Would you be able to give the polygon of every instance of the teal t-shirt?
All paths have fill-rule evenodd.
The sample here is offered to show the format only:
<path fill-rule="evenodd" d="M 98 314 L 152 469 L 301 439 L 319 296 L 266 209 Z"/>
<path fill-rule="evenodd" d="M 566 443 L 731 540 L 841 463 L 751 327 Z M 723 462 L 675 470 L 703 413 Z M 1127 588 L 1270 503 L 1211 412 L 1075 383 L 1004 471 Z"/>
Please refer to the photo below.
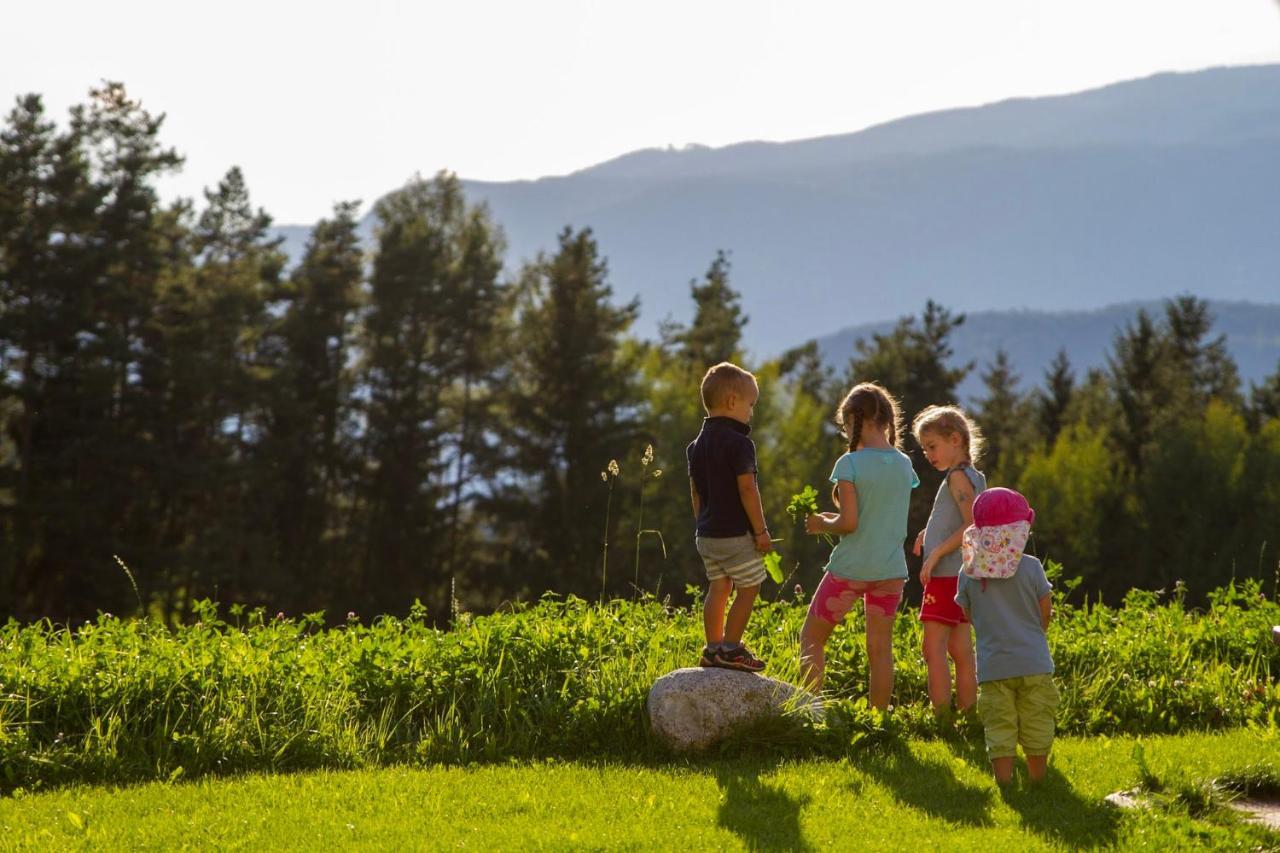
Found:
<path fill-rule="evenodd" d="M 830 478 L 831 482 L 846 481 L 854 484 L 858 503 L 858 527 L 853 533 L 842 536 L 830 556 L 827 571 L 843 579 L 869 581 L 904 578 L 908 575 L 904 549 L 911 491 L 920 484 L 909 457 L 896 449 L 865 448 L 842 456 L 837 460 Z"/>

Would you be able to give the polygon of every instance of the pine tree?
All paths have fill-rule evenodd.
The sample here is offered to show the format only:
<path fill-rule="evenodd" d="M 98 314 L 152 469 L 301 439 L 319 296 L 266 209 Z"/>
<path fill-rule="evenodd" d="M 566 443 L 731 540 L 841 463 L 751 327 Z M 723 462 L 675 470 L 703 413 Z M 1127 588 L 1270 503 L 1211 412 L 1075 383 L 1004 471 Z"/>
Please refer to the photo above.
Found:
<path fill-rule="evenodd" d="M 1182 296 L 1165 303 L 1165 333 L 1168 338 L 1174 364 L 1172 368 L 1181 375 L 1179 385 L 1190 388 L 1195 394 L 1191 402 L 1201 412 L 1211 399 L 1216 399 L 1237 410 L 1243 409 L 1238 369 L 1229 353 L 1225 333 L 1206 341 L 1212 329 L 1213 318 L 1207 301 L 1191 296 Z"/>
<path fill-rule="evenodd" d="M 1116 438 L 1124 460 L 1131 471 L 1141 472 L 1143 453 L 1155 432 L 1155 427 L 1161 411 L 1168 401 L 1169 383 L 1169 363 L 1167 342 L 1146 310 L 1139 310 L 1136 319 L 1117 335 L 1108 362 L 1111 382 L 1120 415 Z"/>
<path fill-rule="evenodd" d="M 521 531 L 512 544 L 521 576 L 512 580 L 535 592 L 545 588 L 591 596 L 599 591 L 600 525 L 605 514 L 599 476 L 611 459 L 626 458 L 639 442 L 638 394 L 634 388 L 635 367 L 621 338 L 638 314 L 638 302 L 614 306 L 606 268 L 590 230 L 565 229 L 559 235 L 557 252 L 527 265 L 520 275 L 514 351 L 521 354 L 513 365 L 503 439 L 511 477 L 500 478 L 505 485 L 495 497 L 504 526 Z"/>
<path fill-rule="evenodd" d="M 986 447 L 981 464 L 993 482 L 1013 482 L 1015 457 L 1027 450 L 1028 412 L 1024 399 L 1016 390 L 1020 377 L 1014 372 L 1007 352 L 1001 348 L 997 350 L 995 357 L 981 377 L 986 395 L 978 401 L 976 417 L 986 439 Z"/>
<path fill-rule="evenodd" d="M 1041 436 L 1046 446 L 1051 448 L 1065 425 L 1068 409 L 1071 405 L 1075 382 L 1074 376 L 1065 349 L 1060 349 L 1045 374 L 1045 388 L 1035 391 L 1035 403 Z"/>
<path fill-rule="evenodd" d="M 144 487 L 146 402 L 140 383 L 143 334 L 166 259 L 168 237 L 153 185 L 157 176 L 178 166 L 181 158 L 158 144 L 160 123 L 114 83 L 92 91 L 89 104 L 73 107 L 67 131 L 58 134 L 45 118 L 39 97 L 24 97 L 12 112 L 0 146 L 0 173 L 4 186 L 0 209 L 1 300 L 5 307 L 0 349 L 5 352 L 14 454 L 14 510 L 9 517 L 12 548 L 10 600 L 15 611 L 79 618 L 101 607 L 127 607 L 134 595 L 111 569 L 111 554 L 123 550 L 136 519 L 130 516 L 131 497 Z"/>
<path fill-rule="evenodd" d="M 725 251 L 719 250 L 701 282 L 690 281 L 690 291 L 695 305 L 694 318 L 689 328 L 675 327 L 668 332 L 669 341 L 674 344 L 688 364 L 700 372 L 713 365 L 736 357 L 747 320 L 740 306 L 740 294 L 729 285 L 730 263 Z"/>
<path fill-rule="evenodd" d="M 253 207 L 242 172 L 233 166 L 215 189 L 205 191 L 206 205 L 195 226 L 197 313 L 206 347 L 198 364 L 205 426 L 212 432 L 203 461 L 204 489 L 211 500 L 207 525 L 196 532 L 185 565 L 184 596 L 179 606 L 185 612 L 193 597 L 212 596 L 215 589 L 237 601 L 275 600 L 285 583 L 272 550 L 270 469 L 260 457 L 261 440 L 267 428 L 274 366 L 266 335 L 272 323 L 270 307 L 277 299 L 285 260 L 279 239 L 269 236 L 270 216 Z"/>
<path fill-rule="evenodd" d="M 302 260 L 289 277 L 281 300 L 286 306 L 267 338 L 269 360 L 276 365 L 267 412 L 267 425 L 257 457 L 268 470 L 272 511 L 269 517 L 284 593 L 292 609 L 316 609 L 341 597 L 347 568 L 356 556 L 347 526 L 349 519 L 348 498 L 356 476 L 353 406 L 354 375 L 349 365 L 352 356 L 354 316 L 360 304 L 364 259 L 356 223 L 357 202 L 336 204 L 332 218 L 319 221 L 313 230 Z"/>
<path fill-rule="evenodd" d="M 498 280 L 502 239 L 484 210 L 467 206 L 459 179 L 443 172 L 430 181 L 417 179 L 377 203 L 377 248 L 370 284 L 370 305 L 364 325 L 363 385 L 368 389 L 363 450 L 370 462 L 362 490 L 365 535 L 363 597 L 375 613 L 405 608 L 416 596 L 442 615 L 450 602 L 451 560 L 458 557 L 464 501 L 473 499 L 465 489 L 470 461 L 494 432 L 485 415 L 489 402 L 479 395 L 491 380 L 505 296 Z"/>

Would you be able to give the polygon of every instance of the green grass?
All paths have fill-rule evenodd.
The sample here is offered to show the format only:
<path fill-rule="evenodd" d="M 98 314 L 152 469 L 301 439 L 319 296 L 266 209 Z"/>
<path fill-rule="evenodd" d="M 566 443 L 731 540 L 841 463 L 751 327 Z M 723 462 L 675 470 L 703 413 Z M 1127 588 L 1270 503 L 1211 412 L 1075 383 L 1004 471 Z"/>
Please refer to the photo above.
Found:
<path fill-rule="evenodd" d="M 1032 849 L 1106 846 L 1135 847 L 1276 849 L 1280 835 L 1245 823 L 1210 800 L 1170 796 L 1148 811 L 1118 813 L 1101 802 L 1106 793 L 1135 786 L 1144 774 L 1134 757 L 1134 737 L 1060 738 L 1046 783 L 1002 792 L 991 781 L 977 741 L 904 741 L 885 749 L 864 750 L 844 759 L 721 758 L 687 762 L 629 763 L 534 762 L 453 767 L 395 768 L 250 776 L 120 788 L 76 787 L 0 800 L 0 846 L 16 849 L 168 849 L 180 847 L 243 849 L 406 849 L 466 847 L 476 849 L 655 848 L 670 849 Z M 1143 741 L 1144 773 L 1167 791 L 1202 789 L 1216 778 L 1280 780 L 1280 737 L 1275 730 L 1240 730 L 1223 734 L 1150 737 Z"/>

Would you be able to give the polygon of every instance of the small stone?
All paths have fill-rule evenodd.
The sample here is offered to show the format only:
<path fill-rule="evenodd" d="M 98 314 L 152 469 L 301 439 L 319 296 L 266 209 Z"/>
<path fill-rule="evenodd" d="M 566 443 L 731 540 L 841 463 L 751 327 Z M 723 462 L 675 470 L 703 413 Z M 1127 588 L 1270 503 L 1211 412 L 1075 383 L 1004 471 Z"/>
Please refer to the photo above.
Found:
<path fill-rule="evenodd" d="M 1104 798 L 1104 802 L 1114 807 L 1122 809 L 1130 809 L 1145 808 L 1149 807 L 1150 803 L 1137 789 L 1133 790 L 1115 792 Z"/>
<path fill-rule="evenodd" d="M 659 678 L 651 688 L 647 702 L 652 729 L 660 741 L 673 750 L 683 752 L 702 750 L 751 725 L 767 719 L 780 717 L 790 708 L 812 708 L 818 706 L 814 698 L 800 688 L 765 676 L 721 668 L 682 668 Z"/>

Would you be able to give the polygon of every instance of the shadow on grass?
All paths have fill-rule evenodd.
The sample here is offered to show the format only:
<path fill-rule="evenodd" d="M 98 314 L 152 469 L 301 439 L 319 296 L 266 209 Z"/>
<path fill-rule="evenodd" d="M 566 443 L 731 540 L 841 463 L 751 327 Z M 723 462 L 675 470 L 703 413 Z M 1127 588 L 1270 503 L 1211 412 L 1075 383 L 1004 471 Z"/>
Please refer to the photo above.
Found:
<path fill-rule="evenodd" d="M 901 803 L 931 817 L 973 827 L 985 827 L 994 824 L 990 812 L 993 796 L 991 789 L 967 784 L 957 779 L 948 762 L 920 758 L 904 746 L 870 755 L 857 763 L 858 769 L 873 777 Z"/>
<path fill-rule="evenodd" d="M 1036 785 L 1016 782 L 1000 792 L 1005 803 L 1019 814 L 1025 827 L 1049 840 L 1065 844 L 1073 848 L 1111 846 L 1116 843 L 1119 817 L 1115 809 L 1102 802 L 1091 802 L 1077 793 L 1066 776 L 1054 767 L 1050 767 L 1044 780 Z"/>
<path fill-rule="evenodd" d="M 717 816 L 719 825 L 739 836 L 749 851 L 792 850 L 808 851 L 814 848 L 803 839 L 800 824 L 800 811 L 809 801 L 808 797 L 798 798 L 759 780 L 759 767 L 723 764 L 715 769 L 717 781 L 724 794 Z"/>
<path fill-rule="evenodd" d="M 999 790 L 1002 800 L 1020 816 L 1023 826 L 1053 842 L 1062 843 L 1074 848 L 1109 846 L 1116 844 L 1119 816 L 1115 809 L 1100 801 L 1092 802 L 1079 794 L 1065 775 L 1051 764 L 1043 781 L 1035 785 L 1027 783 L 1025 762 L 1018 758 L 1014 783 Z M 980 739 L 949 740 L 949 745 L 957 756 L 988 774 L 991 770 L 984 746 Z"/>

